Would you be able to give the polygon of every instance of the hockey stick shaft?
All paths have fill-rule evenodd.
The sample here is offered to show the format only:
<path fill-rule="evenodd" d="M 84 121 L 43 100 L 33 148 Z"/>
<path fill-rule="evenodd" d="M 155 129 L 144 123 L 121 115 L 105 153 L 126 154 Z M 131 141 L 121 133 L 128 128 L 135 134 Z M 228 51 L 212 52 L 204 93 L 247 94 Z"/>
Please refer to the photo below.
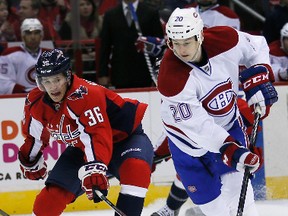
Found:
<path fill-rule="evenodd" d="M 118 208 L 107 198 L 105 198 L 107 197 L 103 195 L 100 191 L 96 190 L 95 189 L 95 193 L 108 205 L 113 209 L 114 209 L 115 212 L 120 216 L 126 216 L 126 214 L 124 213 Z"/>
<path fill-rule="evenodd" d="M 246 167 L 245 170 L 242 182 L 242 184 L 239 201 L 238 205 L 237 216 L 242 216 L 243 214 L 244 207 L 245 203 L 247 189 L 250 175 L 250 172 L 248 167 Z M 254 110 L 255 112 L 254 117 L 254 121 L 250 138 L 250 146 L 254 146 L 256 145 L 257 133 L 261 115 L 261 108 L 259 104 L 257 103 L 255 106 Z"/>
<path fill-rule="evenodd" d="M 143 35 L 140 26 L 138 19 L 138 17 L 132 3 L 129 3 L 128 5 L 130 11 L 131 11 L 133 22 L 134 20 L 135 26 L 139 37 Z M 154 73 L 153 67 L 151 62 L 150 59 L 149 55 L 145 49 L 144 50 L 143 52 L 147 66 L 150 73 L 150 75 L 154 83 L 157 85 L 157 79 Z"/>
<path fill-rule="evenodd" d="M 1 209 L 0 210 L 0 215 L 3 216 L 9 216 L 9 214 L 8 214 L 4 211 Z"/>

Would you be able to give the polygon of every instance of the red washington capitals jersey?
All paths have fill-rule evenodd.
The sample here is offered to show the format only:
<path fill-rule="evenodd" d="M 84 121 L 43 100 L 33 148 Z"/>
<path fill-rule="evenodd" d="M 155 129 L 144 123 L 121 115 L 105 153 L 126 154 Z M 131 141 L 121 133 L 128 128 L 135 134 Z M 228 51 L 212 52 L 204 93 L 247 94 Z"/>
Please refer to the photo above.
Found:
<path fill-rule="evenodd" d="M 47 93 L 43 92 L 36 88 L 30 92 L 26 99 L 24 111 L 24 117 L 22 125 L 23 133 L 25 136 L 25 141 L 20 150 L 26 159 L 30 161 L 34 160 L 37 154 L 41 151 L 51 142 L 51 138 L 55 140 L 59 143 L 80 148 L 85 152 L 85 158 L 87 162 L 96 160 L 108 164 L 111 159 L 113 148 L 113 144 L 123 140 L 129 136 L 140 124 L 148 105 L 135 100 L 123 98 L 114 92 L 101 86 L 77 77 L 78 76 L 72 75 L 72 84 L 66 94 L 65 98 L 61 104 L 52 102 Z"/>

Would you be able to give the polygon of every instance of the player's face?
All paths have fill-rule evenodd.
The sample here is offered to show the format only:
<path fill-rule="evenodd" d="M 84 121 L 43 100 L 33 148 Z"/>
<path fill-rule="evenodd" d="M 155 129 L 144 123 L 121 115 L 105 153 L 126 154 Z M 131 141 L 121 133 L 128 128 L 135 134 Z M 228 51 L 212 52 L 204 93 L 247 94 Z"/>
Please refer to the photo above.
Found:
<path fill-rule="evenodd" d="M 54 102 L 60 102 L 62 101 L 64 97 L 68 86 L 68 82 L 66 77 L 61 73 L 62 74 L 59 74 L 47 77 L 42 77 L 41 79 L 41 83 L 50 97 Z"/>
<path fill-rule="evenodd" d="M 36 52 L 38 50 L 43 37 L 41 31 L 39 30 L 34 30 L 32 31 L 25 31 L 23 35 L 22 36 L 22 40 L 23 40 L 26 47 L 31 51 Z"/>
<path fill-rule="evenodd" d="M 284 51 L 288 54 L 288 37 L 284 37 L 283 40 L 283 47 Z"/>
<path fill-rule="evenodd" d="M 182 39 L 172 40 L 173 50 L 177 55 L 180 58 L 184 61 L 188 62 L 189 61 L 196 62 L 200 61 L 200 56 L 201 54 L 199 50 L 202 50 L 198 48 L 201 46 L 200 45 L 198 41 L 196 41 L 195 37 L 193 37 L 186 39 Z"/>

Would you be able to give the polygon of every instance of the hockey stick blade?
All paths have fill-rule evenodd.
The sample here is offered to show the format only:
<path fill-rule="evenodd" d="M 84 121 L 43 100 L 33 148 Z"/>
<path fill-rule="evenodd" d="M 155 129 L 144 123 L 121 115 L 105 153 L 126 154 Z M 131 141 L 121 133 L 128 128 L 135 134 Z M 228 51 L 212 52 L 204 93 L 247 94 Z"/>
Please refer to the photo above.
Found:
<path fill-rule="evenodd" d="M 160 156 L 154 156 L 153 161 L 154 164 L 157 164 L 162 162 L 162 161 L 167 159 L 171 157 L 171 154 L 166 154 L 168 155 Z"/>
<path fill-rule="evenodd" d="M 100 191 L 96 190 L 95 189 L 95 193 L 108 205 L 113 209 L 114 209 L 115 212 L 120 216 L 126 216 L 126 214 L 124 213 L 118 208 L 107 198 L 105 198 L 107 197 L 103 195 Z"/>
<path fill-rule="evenodd" d="M 3 216 L 9 216 L 9 214 L 8 214 L 4 211 L 1 209 L 0 210 L 0 215 Z"/>
<path fill-rule="evenodd" d="M 250 175 L 250 172 L 248 167 L 246 167 L 245 170 L 242 182 L 241 190 L 239 200 L 237 214 L 236 216 L 242 216 L 243 214 L 244 207 L 245 203 L 247 189 Z M 261 114 L 261 108 L 259 104 L 257 102 L 254 107 L 254 121 L 250 138 L 250 146 L 255 146 L 257 137 L 257 132 L 260 120 Z"/>

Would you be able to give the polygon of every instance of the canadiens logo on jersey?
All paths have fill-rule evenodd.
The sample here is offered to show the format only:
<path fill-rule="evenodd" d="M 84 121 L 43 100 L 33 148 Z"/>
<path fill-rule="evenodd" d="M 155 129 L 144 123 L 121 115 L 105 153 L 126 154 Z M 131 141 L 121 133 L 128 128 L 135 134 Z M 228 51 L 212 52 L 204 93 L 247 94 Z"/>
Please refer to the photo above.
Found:
<path fill-rule="evenodd" d="M 88 89 L 84 86 L 81 85 L 81 86 L 69 95 L 68 98 L 69 100 L 73 100 L 74 101 L 78 99 L 82 99 L 84 94 L 87 95 L 88 93 Z"/>
<path fill-rule="evenodd" d="M 36 83 L 36 70 L 34 65 L 32 66 L 31 67 L 27 69 L 26 74 L 26 78 L 27 82 L 31 84 L 31 85 L 35 85 Z"/>
<path fill-rule="evenodd" d="M 203 106 L 207 111 L 209 113 L 212 115 L 219 116 L 224 116 L 230 113 L 232 110 L 236 101 L 236 94 L 233 90 L 233 86 L 232 82 L 229 78 L 227 81 L 220 83 L 213 88 L 206 96 L 201 99 Z"/>

